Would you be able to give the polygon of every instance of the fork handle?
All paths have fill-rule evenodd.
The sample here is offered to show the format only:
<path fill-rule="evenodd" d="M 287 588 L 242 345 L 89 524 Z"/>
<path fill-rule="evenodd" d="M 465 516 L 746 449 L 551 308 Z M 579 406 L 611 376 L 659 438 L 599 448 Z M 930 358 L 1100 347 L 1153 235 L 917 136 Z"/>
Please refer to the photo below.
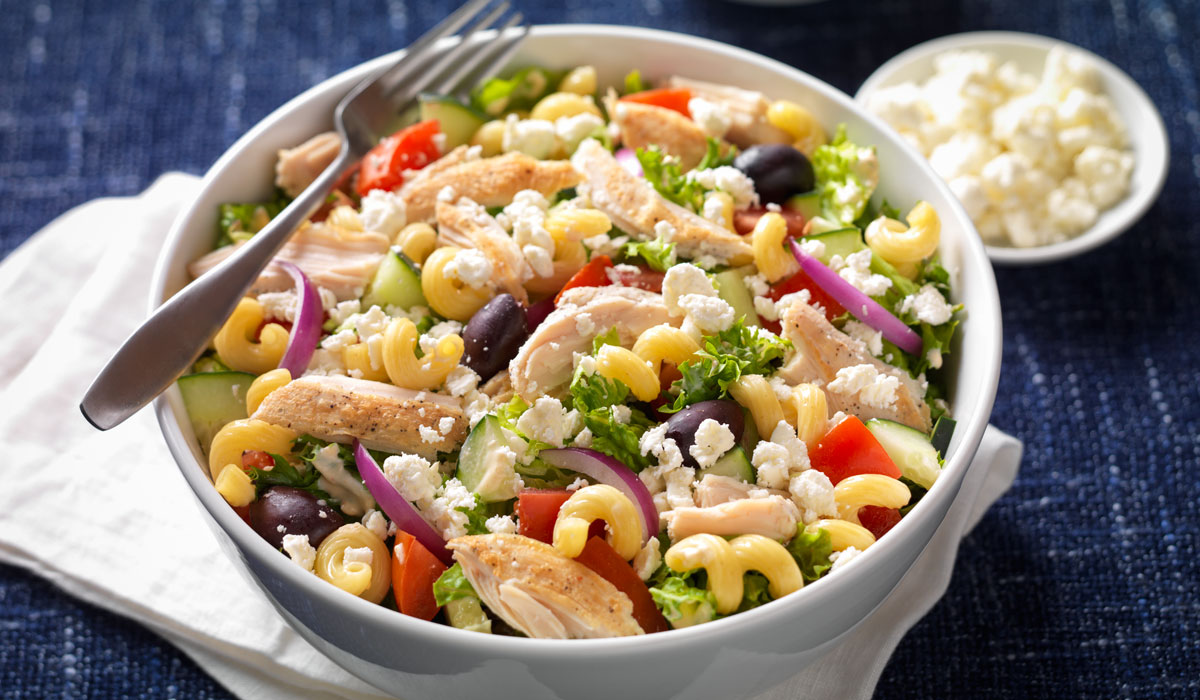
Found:
<path fill-rule="evenodd" d="M 263 270 L 303 221 L 319 208 L 339 178 L 354 159 L 345 138 L 337 158 L 311 184 L 260 231 L 220 264 L 185 287 L 160 306 L 123 344 L 92 383 L 79 406 L 85 417 L 97 429 L 106 430 L 120 424 L 165 390 L 192 365 Z"/>

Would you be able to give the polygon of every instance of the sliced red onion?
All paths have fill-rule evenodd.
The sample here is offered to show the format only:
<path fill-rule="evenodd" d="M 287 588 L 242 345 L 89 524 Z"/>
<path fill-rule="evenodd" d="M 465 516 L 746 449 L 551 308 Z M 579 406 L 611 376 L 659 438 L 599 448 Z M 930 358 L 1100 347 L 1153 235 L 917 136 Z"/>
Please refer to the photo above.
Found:
<path fill-rule="evenodd" d="M 627 147 L 619 148 L 614 154 L 614 157 L 623 168 L 632 175 L 639 177 L 643 177 L 644 173 L 641 165 L 634 150 Z"/>
<path fill-rule="evenodd" d="M 356 441 L 354 447 L 356 465 L 366 487 L 386 515 L 395 523 L 397 528 L 411 535 L 448 566 L 453 564 L 452 553 L 446 548 L 444 539 L 425 520 L 411 503 L 401 495 L 383 473 L 380 467 L 362 444 Z"/>
<path fill-rule="evenodd" d="M 885 338 L 910 354 L 920 355 L 923 345 L 921 337 L 898 318 L 813 256 L 806 254 L 794 238 L 788 238 L 792 253 L 804 272 L 823 290 L 863 323 L 881 332 Z"/>
<path fill-rule="evenodd" d="M 554 297 L 548 297 L 528 307 L 526 311 L 528 331 L 532 332 L 555 308 Z"/>
<path fill-rule="evenodd" d="M 318 343 L 321 334 L 324 312 L 320 297 L 315 287 L 299 267 L 288 261 L 279 261 L 276 263 L 291 276 L 295 283 L 298 301 L 288 345 L 278 367 L 288 370 L 293 378 L 298 378 L 305 372 Z"/>
<path fill-rule="evenodd" d="M 615 458 L 594 450 L 581 448 L 546 449 L 538 453 L 539 457 L 552 465 L 583 474 L 600 483 L 614 487 L 626 495 L 638 508 L 642 516 L 643 534 L 643 542 L 659 533 L 659 516 L 651 495 L 647 488 L 633 471 Z"/>

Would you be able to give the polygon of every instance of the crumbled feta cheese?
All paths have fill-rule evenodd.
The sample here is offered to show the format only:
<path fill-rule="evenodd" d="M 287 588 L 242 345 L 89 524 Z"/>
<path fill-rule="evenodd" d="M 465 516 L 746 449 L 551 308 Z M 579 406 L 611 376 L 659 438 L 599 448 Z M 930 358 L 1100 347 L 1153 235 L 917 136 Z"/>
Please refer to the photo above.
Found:
<path fill-rule="evenodd" d="M 359 216 L 365 230 L 379 233 L 391 239 L 406 225 L 407 221 L 405 200 L 398 194 L 378 189 L 370 191 L 361 201 L 361 208 Z"/>
<path fill-rule="evenodd" d="M 346 375 L 346 369 L 341 352 L 333 352 L 319 347 L 314 353 L 303 375 L 329 376 Z"/>
<path fill-rule="evenodd" d="M 784 446 L 765 440 L 758 443 L 755 447 L 751 461 L 756 470 L 757 476 L 757 484 L 765 488 L 781 489 L 787 486 L 789 454 Z"/>
<path fill-rule="evenodd" d="M 820 259 L 824 259 L 826 252 L 826 247 L 823 241 L 813 238 L 804 237 L 799 240 L 799 245 L 802 251 L 812 257 Z"/>
<path fill-rule="evenodd" d="M 574 368 L 580 370 L 582 374 L 590 376 L 596 372 L 596 362 L 593 356 L 578 352 L 573 354 Z"/>
<path fill-rule="evenodd" d="M 875 366 L 868 364 L 861 364 L 839 369 L 834 380 L 827 385 L 828 390 L 846 396 L 856 396 L 867 406 L 879 409 L 888 408 L 895 403 L 900 385 L 899 378 L 887 373 L 880 373 Z"/>
<path fill-rule="evenodd" d="M 642 581 L 646 581 L 656 572 L 662 563 L 661 544 L 657 537 L 650 537 L 635 556 L 632 562 L 634 570 Z"/>
<path fill-rule="evenodd" d="M 593 436 L 589 428 L 584 427 L 574 436 L 572 443 L 573 446 L 587 448 L 591 446 L 593 438 Z"/>
<path fill-rule="evenodd" d="M 687 312 L 679 303 L 682 297 L 692 295 L 712 297 L 717 297 L 717 292 L 707 274 L 697 266 L 689 263 L 681 263 L 669 268 L 664 277 L 662 289 L 664 302 L 669 312 L 677 316 L 685 316 Z"/>
<path fill-rule="evenodd" d="M 301 535 L 287 534 L 282 538 L 282 547 L 292 561 L 305 570 L 312 572 L 317 552 L 310 544 L 308 535 Z"/>
<path fill-rule="evenodd" d="M 369 547 L 347 547 L 343 552 L 343 563 L 346 565 L 357 563 L 368 565 L 372 564 L 373 553 Z"/>
<path fill-rule="evenodd" d="M 845 323 L 842 329 L 849 336 L 863 343 L 870 354 L 877 357 L 881 355 L 883 351 L 882 340 L 882 333 L 856 320 L 850 320 Z"/>
<path fill-rule="evenodd" d="M 442 441 L 442 435 L 433 427 L 425 425 L 419 425 L 418 428 L 421 439 L 422 442 L 428 444 L 436 444 Z"/>
<path fill-rule="evenodd" d="M 1101 210 L 1111 207 L 1124 197 L 1133 168 L 1134 163 L 1132 154 L 1107 147 L 1096 145 L 1089 145 L 1074 159 L 1074 168 L 1080 179 L 1086 186 L 1092 203 Z"/>
<path fill-rule="evenodd" d="M 456 478 L 450 478 L 442 486 L 428 507 L 422 510 L 422 514 L 441 534 L 446 541 L 465 535 L 469 518 L 461 509 L 473 509 L 476 504 L 476 497 Z"/>
<path fill-rule="evenodd" d="M 566 490 L 571 491 L 575 491 L 591 484 L 586 478 L 578 477 L 569 484 L 566 488 Z"/>
<path fill-rule="evenodd" d="M 719 139 L 723 137 L 732 125 L 732 116 L 727 108 L 721 105 L 699 97 L 695 97 L 688 101 L 688 110 L 694 122 L 710 137 Z"/>
<path fill-rule="evenodd" d="M 320 342 L 320 347 L 331 352 L 340 353 L 346 348 L 357 343 L 358 339 L 357 335 L 354 330 L 349 329 L 345 329 L 326 337 Z"/>
<path fill-rule="evenodd" d="M 382 540 L 388 536 L 388 521 L 377 509 L 371 509 L 362 517 L 361 522 L 365 527 Z"/>
<path fill-rule="evenodd" d="M 558 399 L 550 397 L 540 397 L 521 415 L 516 424 L 516 428 L 527 437 L 547 443 L 557 448 L 563 447 L 564 439 L 564 419 L 565 411 L 562 404 Z"/>
<path fill-rule="evenodd" d="M 554 276 L 553 250 L 533 245 L 525 245 L 521 249 L 526 260 L 536 276 L 545 278 Z"/>
<path fill-rule="evenodd" d="M 589 112 L 584 112 L 568 117 L 560 117 L 554 121 L 555 132 L 565 152 L 573 153 L 582 141 L 604 126 L 603 120 L 598 116 Z"/>
<path fill-rule="evenodd" d="M 809 524 L 825 516 L 837 518 L 838 513 L 833 484 L 825 474 L 816 469 L 810 469 L 791 476 L 787 488 L 800 513 L 802 522 Z"/>
<path fill-rule="evenodd" d="M 485 527 L 489 533 L 497 533 L 516 534 L 518 531 L 517 524 L 511 515 L 496 515 L 488 518 L 485 522 Z"/>
<path fill-rule="evenodd" d="M 868 296 L 875 297 L 885 294 L 892 285 L 891 280 L 884 276 L 871 273 L 870 266 L 873 252 L 868 248 L 851 254 L 842 260 L 840 256 L 835 255 L 831 260 L 831 267 L 837 271 L 840 277 Z"/>
<path fill-rule="evenodd" d="M 493 267 L 491 262 L 479 249 L 460 249 L 448 263 L 443 267 L 443 273 L 447 278 L 459 280 L 469 287 L 478 289 L 486 287 L 493 274 Z"/>
<path fill-rule="evenodd" d="M 504 152 L 518 151 L 537 159 L 544 159 L 550 157 L 554 151 L 557 144 L 555 124 L 547 120 L 527 119 L 521 119 L 515 114 L 510 114 L 506 120 L 502 140 L 502 148 Z"/>
<path fill-rule="evenodd" d="M 352 315 L 346 322 L 355 328 L 360 339 L 365 342 L 372 337 L 383 333 L 392 319 L 377 305 L 372 305 L 370 309 L 366 312 Z"/>
<path fill-rule="evenodd" d="M 464 396 L 473 390 L 477 388 L 480 378 L 475 372 L 465 365 L 457 365 L 447 376 L 445 382 L 445 388 L 454 397 Z"/>
<path fill-rule="evenodd" d="M 724 227 L 730 224 L 726 219 L 724 211 L 726 201 L 720 195 L 715 192 L 709 192 L 704 199 L 701 211 L 702 217 L 720 226 Z"/>
<path fill-rule="evenodd" d="M 734 198 L 735 208 L 739 209 L 758 204 L 759 198 L 755 190 L 753 181 L 741 171 L 729 166 L 719 166 L 719 167 L 700 170 L 693 170 L 687 173 L 686 177 L 688 181 L 695 182 L 707 190 L 719 190 L 725 192 Z"/>
<path fill-rule="evenodd" d="M 743 281 L 747 289 L 755 296 L 766 296 L 769 292 L 769 285 L 763 275 L 758 274 L 743 276 Z"/>
<path fill-rule="evenodd" d="M 492 405 L 491 397 L 486 394 L 475 389 L 470 389 L 463 396 L 463 412 L 467 416 L 470 427 L 474 428 L 479 421 L 491 411 Z"/>
<path fill-rule="evenodd" d="M 775 302 L 769 298 L 764 296 L 755 296 L 753 299 L 754 308 L 758 316 L 768 321 L 775 321 L 779 319 L 779 313 Z"/>
<path fill-rule="evenodd" d="M 361 312 L 361 301 L 354 299 L 337 303 L 336 306 L 329 310 L 329 318 L 335 326 L 342 326 L 350 317 Z"/>
<path fill-rule="evenodd" d="M 677 304 L 679 308 L 683 309 L 687 318 L 706 335 L 726 330 L 732 325 L 735 317 L 735 311 L 726 301 L 717 296 L 711 296 L 700 294 L 687 294 L 678 299 Z"/>
<path fill-rule="evenodd" d="M 265 292 L 258 295 L 257 300 L 262 307 L 265 320 L 283 320 L 289 322 L 294 322 L 296 309 L 298 304 L 298 297 L 294 291 L 289 290 L 280 292 Z"/>
<path fill-rule="evenodd" d="M 940 349 L 935 347 L 930 349 L 926 354 L 926 359 L 932 369 L 938 369 L 942 367 L 943 361 L 943 357 Z"/>
<path fill-rule="evenodd" d="M 428 506 L 441 484 L 441 476 L 437 467 L 422 457 L 410 454 L 388 456 L 382 466 L 382 470 L 387 479 L 405 499 L 415 504 L 420 508 Z"/>
<path fill-rule="evenodd" d="M 436 200 L 439 202 L 450 203 L 454 202 L 457 198 L 457 194 L 454 188 L 450 185 L 446 185 L 440 189 L 436 196 Z"/>
<path fill-rule="evenodd" d="M 710 467 L 726 452 L 733 448 L 736 440 L 732 432 L 727 426 L 713 419 L 705 419 L 698 427 L 694 437 L 694 443 L 689 449 L 689 453 L 701 467 Z"/>
<path fill-rule="evenodd" d="M 832 564 L 830 569 L 830 573 L 834 572 L 844 567 L 863 552 L 854 547 L 849 547 L 839 552 L 833 552 L 829 558 Z"/>
<path fill-rule="evenodd" d="M 421 335 L 418 341 L 419 346 L 424 354 L 431 354 L 435 352 L 439 342 L 443 338 L 449 335 L 456 334 L 461 334 L 463 327 L 463 323 L 456 321 L 451 320 L 438 323 L 431 327 L 426 333 Z"/>
<path fill-rule="evenodd" d="M 576 330 L 579 335 L 584 336 L 592 336 L 596 331 L 595 325 L 589 313 L 585 312 L 577 314 L 575 321 Z"/>
<path fill-rule="evenodd" d="M 934 325 L 939 325 L 948 322 L 953 314 L 953 307 L 947 302 L 938 289 L 931 284 L 926 284 L 916 294 L 907 296 L 903 300 L 900 309 L 902 314 L 913 312 L 918 320 Z"/>
<path fill-rule="evenodd" d="M 621 236 L 611 237 L 606 233 L 586 238 L 581 241 L 593 255 L 606 255 L 610 257 L 615 257 L 619 254 L 623 247 L 629 240 L 628 236 Z"/>

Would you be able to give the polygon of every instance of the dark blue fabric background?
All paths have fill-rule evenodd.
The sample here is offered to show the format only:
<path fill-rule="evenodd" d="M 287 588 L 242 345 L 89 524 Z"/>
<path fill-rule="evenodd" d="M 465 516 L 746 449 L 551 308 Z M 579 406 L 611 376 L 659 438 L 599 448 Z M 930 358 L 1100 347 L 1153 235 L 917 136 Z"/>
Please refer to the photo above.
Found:
<path fill-rule="evenodd" d="M 788 62 L 851 93 L 873 68 L 906 47 L 943 34 L 980 29 L 1014 29 L 1053 35 L 1089 48 L 1123 67 L 1156 101 L 1168 126 L 1173 151 L 1169 178 L 1161 199 L 1134 229 L 1103 249 L 1052 267 L 996 270 L 1004 309 L 1004 363 L 993 423 L 1026 441 L 1026 457 L 1016 484 L 964 543 L 948 594 L 902 643 L 878 685 L 878 698 L 981 697 L 1200 697 L 1200 390 L 1197 386 L 1200 290 L 1200 97 L 1197 79 L 1200 8 L 1195 0 L 1017 1 L 1013 0 L 835 1 L 791 9 L 755 8 L 711 0 L 617 0 L 610 2 L 519 0 L 533 21 L 618 23 L 670 29 L 722 40 Z M 135 194 L 168 169 L 202 173 L 236 137 L 285 100 L 336 71 L 407 44 L 448 10 L 438 3 L 373 0 L 230 0 L 201 5 L 182 2 L 0 2 L 0 256 L 69 207 L 99 196 Z M 139 626 L 68 598 L 25 571 L 0 566 L 0 696 L 9 697 L 229 697 L 175 648 Z"/>

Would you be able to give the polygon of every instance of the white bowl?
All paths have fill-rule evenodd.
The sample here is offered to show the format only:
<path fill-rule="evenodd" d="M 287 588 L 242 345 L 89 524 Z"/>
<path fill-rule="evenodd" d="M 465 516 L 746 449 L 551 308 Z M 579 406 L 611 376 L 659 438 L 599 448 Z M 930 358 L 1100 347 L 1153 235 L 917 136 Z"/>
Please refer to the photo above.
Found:
<path fill-rule="evenodd" d="M 200 451 L 175 387 L 156 402 L 156 411 L 166 442 L 229 556 L 245 568 L 284 617 L 306 639 L 352 673 L 382 689 L 409 698 L 613 698 L 744 698 L 760 693 L 795 674 L 856 625 L 886 597 L 926 545 L 953 500 L 982 435 L 992 407 L 999 372 L 1001 341 L 999 301 L 990 265 L 967 217 L 946 186 L 876 118 L 865 116 L 847 95 L 795 69 L 740 49 L 684 35 L 626 27 L 569 25 L 535 28 L 514 63 L 564 67 L 590 63 L 597 66 L 601 83 L 618 83 L 627 70 L 638 66 L 652 78 L 678 73 L 757 89 L 806 104 L 826 126 L 846 121 L 852 139 L 877 146 L 885 192 L 890 201 L 928 200 L 944 218 L 943 259 L 957 274 L 956 297 L 968 307 L 960 350 L 951 358 L 958 429 L 951 444 L 945 472 L 918 507 L 877 545 L 866 551 L 855 564 L 780 601 L 699 627 L 634 638 L 558 641 L 483 635 L 414 619 L 354 597 L 299 569 L 252 531 L 224 502 L 208 480 Z M 332 107 L 353 83 L 395 57 L 382 57 L 325 81 L 276 110 L 231 147 L 208 172 L 198 197 L 174 224 L 155 271 L 152 308 L 187 282 L 186 264 L 211 248 L 218 203 L 271 196 L 275 153 L 330 127 Z"/>
<path fill-rule="evenodd" d="M 933 57 L 950 50 L 974 49 L 994 53 L 1001 62 L 1014 61 L 1022 71 L 1040 75 L 1048 52 L 1057 45 L 1082 52 L 1092 59 L 1100 73 L 1105 90 L 1112 100 L 1127 128 L 1135 162 L 1127 196 L 1112 208 L 1102 213 L 1094 225 L 1079 235 L 1064 242 L 1030 248 L 986 246 L 987 254 L 996 263 L 1004 265 L 1023 265 L 1049 263 L 1080 254 L 1110 241 L 1134 225 L 1158 197 L 1166 177 L 1169 161 L 1167 133 L 1160 114 L 1146 93 L 1122 70 L 1102 57 L 1069 43 L 1035 34 L 1016 32 L 971 32 L 946 36 L 919 44 L 897 55 L 875 70 L 860 87 L 855 96 L 856 101 L 865 106 L 870 95 L 881 88 L 909 81 L 922 82 L 933 75 Z"/>

